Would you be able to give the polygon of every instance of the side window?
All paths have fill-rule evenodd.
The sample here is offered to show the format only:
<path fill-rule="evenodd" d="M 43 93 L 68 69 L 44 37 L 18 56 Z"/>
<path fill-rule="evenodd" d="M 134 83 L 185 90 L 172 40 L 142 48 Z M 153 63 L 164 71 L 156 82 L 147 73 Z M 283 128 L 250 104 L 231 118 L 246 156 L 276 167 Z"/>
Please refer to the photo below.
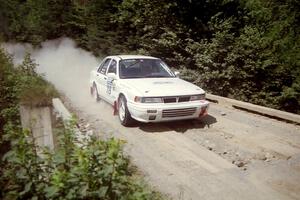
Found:
<path fill-rule="evenodd" d="M 98 67 L 97 68 L 97 72 L 100 73 L 100 71 L 106 60 L 102 60 Z"/>
<path fill-rule="evenodd" d="M 114 60 L 112 60 L 112 61 L 109 68 L 107 73 L 112 73 L 116 74 L 116 70 L 117 62 Z"/>
<path fill-rule="evenodd" d="M 99 66 L 98 72 L 104 74 L 105 74 L 107 68 L 111 60 L 112 59 L 106 59 L 100 67 Z"/>

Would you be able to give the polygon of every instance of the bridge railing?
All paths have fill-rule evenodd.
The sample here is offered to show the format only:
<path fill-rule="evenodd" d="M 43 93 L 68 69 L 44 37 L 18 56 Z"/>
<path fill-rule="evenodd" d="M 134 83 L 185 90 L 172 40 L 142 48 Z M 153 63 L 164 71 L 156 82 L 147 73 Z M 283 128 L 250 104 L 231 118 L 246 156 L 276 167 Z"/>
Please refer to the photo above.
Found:
<path fill-rule="evenodd" d="M 300 124 L 300 115 L 295 114 L 270 108 L 249 103 L 236 100 L 219 96 L 211 94 L 207 94 L 206 97 L 207 100 L 218 104 L 232 107 L 240 109 L 245 110 L 263 115 L 273 118 L 275 118 L 291 122 L 298 124 Z"/>

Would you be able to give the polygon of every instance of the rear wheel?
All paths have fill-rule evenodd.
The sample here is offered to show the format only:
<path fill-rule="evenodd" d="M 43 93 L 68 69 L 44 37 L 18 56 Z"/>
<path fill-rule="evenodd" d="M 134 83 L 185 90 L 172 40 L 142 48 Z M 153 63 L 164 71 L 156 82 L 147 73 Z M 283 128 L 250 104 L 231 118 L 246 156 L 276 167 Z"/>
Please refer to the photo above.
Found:
<path fill-rule="evenodd" d="M 127 106 L 127 102 L 125 97 L 124 96 L 120 96 L 118 103 L 119 121 L 120 119 L 120 121 L 123 126 L 130 126 L 132 124 L 133 120 L 128 110 Z"/>
<path fill-rule="evenodd" d="M 93 98 L 94 98 L 96 102 L 100 101 L 100 99 L 96 84 L 94 83 L 91 89 L 91 94 Z"/>

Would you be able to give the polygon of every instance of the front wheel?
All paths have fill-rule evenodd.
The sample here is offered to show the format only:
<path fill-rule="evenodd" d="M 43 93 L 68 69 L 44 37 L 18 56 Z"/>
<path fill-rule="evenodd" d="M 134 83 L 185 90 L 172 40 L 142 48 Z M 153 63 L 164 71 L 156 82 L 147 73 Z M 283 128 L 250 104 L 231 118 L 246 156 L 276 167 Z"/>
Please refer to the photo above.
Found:
<path fill-rule="evenodd" d="M 118 103 L 118 109 L 119 115 L 119 119 L 122 125 L 128 127 L 126 126 L 130 126 L 132 124 L 133 120 L 128 110 L 127 106 L 127 102 L 125 97 L 124 96 L 120 96 Z"/>

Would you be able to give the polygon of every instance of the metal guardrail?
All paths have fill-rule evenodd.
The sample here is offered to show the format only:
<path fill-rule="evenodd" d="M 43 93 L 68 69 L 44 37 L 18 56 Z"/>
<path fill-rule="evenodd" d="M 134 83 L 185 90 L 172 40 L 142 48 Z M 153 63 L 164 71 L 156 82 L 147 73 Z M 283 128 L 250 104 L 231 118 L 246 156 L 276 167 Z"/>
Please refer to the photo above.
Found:
<path fill-rule="evenodd" d="M 295 123 L 300 124 L 300 115 L 295 114 L 278 110 L 261 106 L 249 103 L 236 100 L 219 96 L 211 94 L 207 94 L 206 97 L 207 100 L 216 103 L 223 105 L 225 105 L 241 109 L 246 110 L 271 117 L 280 119 Z"/>

